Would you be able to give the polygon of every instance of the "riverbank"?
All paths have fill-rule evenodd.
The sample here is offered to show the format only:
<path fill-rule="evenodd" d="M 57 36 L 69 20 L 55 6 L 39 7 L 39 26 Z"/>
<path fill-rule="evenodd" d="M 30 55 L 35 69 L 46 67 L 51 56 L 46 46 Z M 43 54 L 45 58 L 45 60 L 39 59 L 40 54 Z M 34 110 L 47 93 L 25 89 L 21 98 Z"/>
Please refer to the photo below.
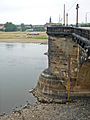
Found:
<path fill-rule="evenodd" d="M 83 98 L 85 99 L 77 100 L 76 100 L 70 103 L 61 104 L 51 103 L 49 104 L 45 103 L 41 103 L 39 102 L 33 105 L 28 105 L 22 109 L 17 111 L 14 111 L 12 114 L 8 115 L 4 115 L 0 116 L 0 120 L 90 120 L 90 98 L 87 99 Z"/>
<path fill-rule="evenodd" d="M 29 33 L 25 32 L 0 32 L 0 42 L 8 42 L 12 43 L 10 42 L 15 43 L 36 43 L 47 44 L 48 42 L 48 37 L 46 33 L 44 32 L 39 32 L 38 35 L 31 34 L 31 36 Z"/>
<path fill-rule="evenodd" d="M 0 42 L 15 43 L 37 43 L 44 44 L 48 44 L 48 40 L 46 39 L 0 39 Z"/>

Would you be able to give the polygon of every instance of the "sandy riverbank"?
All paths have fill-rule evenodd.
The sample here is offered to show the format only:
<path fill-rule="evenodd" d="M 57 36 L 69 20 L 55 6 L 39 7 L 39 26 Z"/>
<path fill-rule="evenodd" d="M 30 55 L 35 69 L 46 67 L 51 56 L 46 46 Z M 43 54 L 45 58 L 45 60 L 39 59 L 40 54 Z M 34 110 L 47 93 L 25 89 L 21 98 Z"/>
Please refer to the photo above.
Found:
<path fill-rule="evenodd" d="M 9 115 L 4 115 L 0 116 L 0 120 L 90 120 L 90 98 L 88 99 L 86 99 L 76 100 L 70 103 L 60 104 L 51 103 L 49 104 L 45 103 L 41 103 L 39 102 L 33 105 L 30 105 L 20 110 L 16 111 Z"/>
<path fill-rule="evenodd" d="M 39 35 L 33 35 L 35 34 L 29 35 L 28 34 L 30 33 L 24 32 L 0 32 L 0 42 L 9 42 L 16 43 L 14 42 L 21 43 L 38 43 L 47 44 L 48 38 L 47 34 L 45 33 L 47 32 L 39 32 Z"/>
<path fill-rule="evenodd" d="M 48 42 L 48 40 L 46 39 L 0 39 L 0 42 L 4 42 L 13 43 L 36 43 L 47 44 Z"/>

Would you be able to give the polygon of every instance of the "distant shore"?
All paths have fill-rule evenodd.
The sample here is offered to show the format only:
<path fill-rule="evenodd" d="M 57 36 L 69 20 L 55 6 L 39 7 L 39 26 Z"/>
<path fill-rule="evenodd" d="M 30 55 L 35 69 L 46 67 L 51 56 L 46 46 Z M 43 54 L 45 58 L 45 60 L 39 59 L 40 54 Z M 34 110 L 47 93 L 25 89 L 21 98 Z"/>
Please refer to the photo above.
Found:
<path fill-rule="evenodd" d="M 15 43 L 15 42 L 18 43 L 36 43 L 47 44 L 48 42 L 48 37 L 46 33 L 47 32 L 33 32 L 35 33 L 29 32 L 0 32 L 0 42 L 8 42 L 12 43 L 10 42 Z M 39 34 L 36 34 L 37 33 Z"/>
<path fill-rule="evenodd" d="M 48 40 L 46 39 L 0 39 L 0 42 L 4 42 L 13 43 L 34 43 L 47 44 L 48 42 Z"/>

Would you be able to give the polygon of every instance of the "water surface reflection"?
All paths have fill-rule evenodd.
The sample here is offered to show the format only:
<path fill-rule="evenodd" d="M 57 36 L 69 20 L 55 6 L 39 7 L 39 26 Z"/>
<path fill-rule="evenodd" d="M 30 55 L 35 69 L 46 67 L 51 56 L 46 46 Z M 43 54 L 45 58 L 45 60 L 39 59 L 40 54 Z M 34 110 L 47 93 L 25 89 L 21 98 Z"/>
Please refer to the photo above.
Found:
<path fill-rule="evenodd" d="M 47 50 L 47 45 L 34 44 L 28 43 L 0 43 L 0 113 L 5 112 L 10 112 L 12 108 L 19 107 L 26 104 L 26 101 L 29 101 L 29 103 L 33 104 L 36 100 L 32 95 L 28 93 L 28 90 L 33 88 L 36 86 L 37 80 L 41 72 L 46 68 L 47 68 L 47 56 L 44 55 L 44 54 Z"/>

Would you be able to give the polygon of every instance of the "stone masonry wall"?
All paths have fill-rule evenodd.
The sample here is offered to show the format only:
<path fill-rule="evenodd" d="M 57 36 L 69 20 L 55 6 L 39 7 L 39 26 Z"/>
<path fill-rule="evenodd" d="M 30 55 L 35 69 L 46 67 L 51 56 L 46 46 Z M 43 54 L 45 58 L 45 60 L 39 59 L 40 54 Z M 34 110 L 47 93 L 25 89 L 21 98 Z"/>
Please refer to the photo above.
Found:
<path fill-rule="evenodd" d="M 37 86 L 36 87 L 33 93 L 36 97 L 37 96 L 39 101 L 43 101 L 42 100 L 49 102 L 60 100 L 66 100 L 68 87 L 68 81 L 69 75 L 68 77 L 69 67 L 69 56 L 71 57 L 70 68 L 70 92 L 71 96 L 79 95 L 80 91 L 79 90 L 83 88 L 86 89 L 88 88 L 88 90 L 90 85 L 89 74 L 90 72 L 88 72 L 88 76 L 87 74 L 87 69 L 84 73 L 84 79 L 82 74 L 84 69 L 85 67 L 86 69 L 85 64 L 83 67 L 83 63 L 87 60 L 87 54 L 86 50 L 85 50 L 72 40 L 73 38 L 69 36 L 62 36 L 49 35 L 48 40 L 48 68 L 42 72 L 38 80 Z M 87 75 L 88 77 L 87 80 L 85 79 L 85 75 Z M 85 85 L 84 84 L 85 80 L 86 82 L 87 81 Z M 83 84 L 82 82 L 83 79 Z M 88 82 L 88 86 L 87 84 Z M 49 98 L 51 99 L 48 99 Z"/>
<path fill-rule="evenodd" d="M 88 58 L 87 50 L 83 49 L 80 45 L 79 48 L 79 70 L 82 65 Z"/>
<path fill-rule="evenodd" d="M 79 49 L 78 45 L 73 42 L 72 39 L 73 38 L 67 37 L 54 37 L 50 36 L 49 39 L 49 51 L 48 49 L 49 57 L 48 55 L 49 63 L 49 67 L 52 73 L 58 77 L 60 77 L 62 79 L 68 79 L 68 68 L 69 58 L 69 54 L 71 57 L 71 78 L 77 78 L 78 64 L 79 64 L 78 60 L 79 58 L 78 54 L 79 56 Z"/>

